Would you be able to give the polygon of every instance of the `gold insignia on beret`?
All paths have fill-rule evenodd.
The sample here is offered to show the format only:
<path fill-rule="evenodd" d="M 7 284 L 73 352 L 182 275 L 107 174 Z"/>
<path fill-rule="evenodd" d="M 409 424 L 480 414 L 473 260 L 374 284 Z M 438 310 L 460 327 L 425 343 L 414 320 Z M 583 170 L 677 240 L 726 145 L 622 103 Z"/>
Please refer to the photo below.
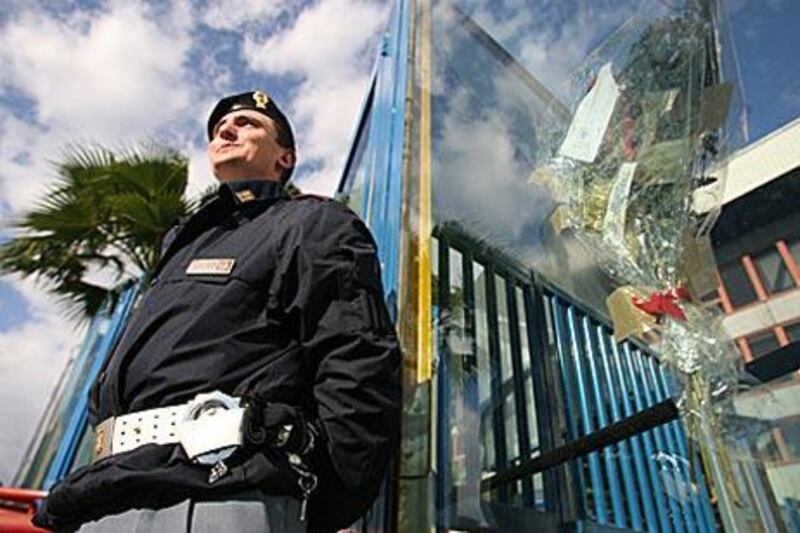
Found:
<path fill-rule="evenodd" d="M 252 97 L 255 102 L 255 106 L 258 108 L 266 109 L 267 105 L 269 102 L 269 98 L 266 93 L 259 91 L 254 92 Z"/>

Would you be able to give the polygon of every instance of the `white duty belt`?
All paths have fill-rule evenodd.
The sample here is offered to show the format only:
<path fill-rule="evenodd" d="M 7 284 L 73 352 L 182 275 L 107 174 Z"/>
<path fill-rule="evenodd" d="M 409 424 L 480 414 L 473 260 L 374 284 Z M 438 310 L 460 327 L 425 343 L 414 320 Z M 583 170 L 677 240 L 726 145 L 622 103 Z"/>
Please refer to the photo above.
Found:
<path fill-rule="evenodd" d="M 183 404 L 141 411 L 107 419 L 95 427 L 95 442 L 93 450 L 93 462 L 108 456 L 129 451 L 146 444 L 180 444 L 189 458 L 199 463 L 213 465 L 229 457 L 242 442 L 242 424 L 244 408 L 239 406 L 239 400 L 216 390 L 211 393 L 199 394 L 192 400 Z"/>

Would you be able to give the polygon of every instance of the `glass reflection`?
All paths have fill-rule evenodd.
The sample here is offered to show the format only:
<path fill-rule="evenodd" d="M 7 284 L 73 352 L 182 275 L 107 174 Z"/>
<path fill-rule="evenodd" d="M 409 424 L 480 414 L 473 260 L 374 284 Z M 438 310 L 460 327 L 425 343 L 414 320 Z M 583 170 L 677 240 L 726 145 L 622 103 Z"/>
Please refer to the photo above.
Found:
<path fill-rule="evenodd" d="M 444 3 L 436 3 L 433 10 L 432 150 L 433 198 L 435 223 L 454 222 L 473 235 L 494 243 L 502 243 L 504 249 L 532 265 L 541 253 L 540 226 L 553 208 L 552 196 L 541 185 L 530 183 L 528 177 L 540 158 L 550 155 L 539 153 L 540 141 L 559 135 L 559 122 L 568 118 L 566 110 L 526 71 L 513 65 L 513 60 L 481 29 L 457 10 Z"/>

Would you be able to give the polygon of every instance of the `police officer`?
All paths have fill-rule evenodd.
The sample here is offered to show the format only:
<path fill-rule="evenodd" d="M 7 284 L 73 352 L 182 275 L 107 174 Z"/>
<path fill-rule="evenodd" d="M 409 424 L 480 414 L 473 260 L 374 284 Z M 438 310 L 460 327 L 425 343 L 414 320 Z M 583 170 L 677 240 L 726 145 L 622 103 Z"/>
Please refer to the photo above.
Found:
<path fill-rule="evenodd" d="M 38 525 L 60 530 L 103 531 L 330 531 L 350 525 L 372 503 L 398 441 L 400 398 L 400 350 L 384 302 L 375 242 L 359 218 L 340 203 L 312 196 L 287 197 L 284 187 L 296 161 L 294 137 L 288 120 L 266 93 L 258 90 L 221 99 L 208 118 L 208 157 L 220 185 L 216 198 L 168 232 L 148 288 L 93 388 L 90 412 L 95 428 L 94 462 L 75 471 L 53 489 L 33 520 Z"/>

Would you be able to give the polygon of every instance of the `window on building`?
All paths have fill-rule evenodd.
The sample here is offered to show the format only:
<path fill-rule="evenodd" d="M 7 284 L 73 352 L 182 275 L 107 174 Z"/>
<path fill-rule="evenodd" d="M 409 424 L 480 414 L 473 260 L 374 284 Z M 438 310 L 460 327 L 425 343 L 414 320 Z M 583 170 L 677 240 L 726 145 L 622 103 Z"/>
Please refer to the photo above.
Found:
<path fill-rule="evenodd" d="M 720 266 L 720 275 L 726 291 L 734 307 L 739 307 L 756 300 L 757 295 L 743 266 L 738 258 L 726 264 Z"/>
<path fill-rule="evenodd" d="M 788 456 L 783 459 L 793 460 L 800 456 L 800 419 L 794 417 L 790 422 L 784 421 L 780 430 L 785 445 L 788 449 Z"/>
<path fill-rule="evenodd" d="M 757 267 L 762 282 L 766 291 L 771 294 L 777 293 L 794 287 L 794 283 L 787 267 L 776 247 L 773 246 L 766 250 L 752 256 L 752 258 Z"/>
<path fill-rule="evenodd" d="M 800 342 L 800 321 L 784 326 L 784 330 L 788 337 L 790 342 Z"/>
<path fill-rule="evenodd" d="M 800 264 L 800 237 L 796 237 L 791 240 L 787 241 L 787 246 L 795 262 L 796 263 Z"/>
<path fill-rule="evenodd" d="M 780 347 L 778 340 L 773 331 L 771 329 L 753 334 L 746 337 L 753 358 L 758 358 Z"/>

